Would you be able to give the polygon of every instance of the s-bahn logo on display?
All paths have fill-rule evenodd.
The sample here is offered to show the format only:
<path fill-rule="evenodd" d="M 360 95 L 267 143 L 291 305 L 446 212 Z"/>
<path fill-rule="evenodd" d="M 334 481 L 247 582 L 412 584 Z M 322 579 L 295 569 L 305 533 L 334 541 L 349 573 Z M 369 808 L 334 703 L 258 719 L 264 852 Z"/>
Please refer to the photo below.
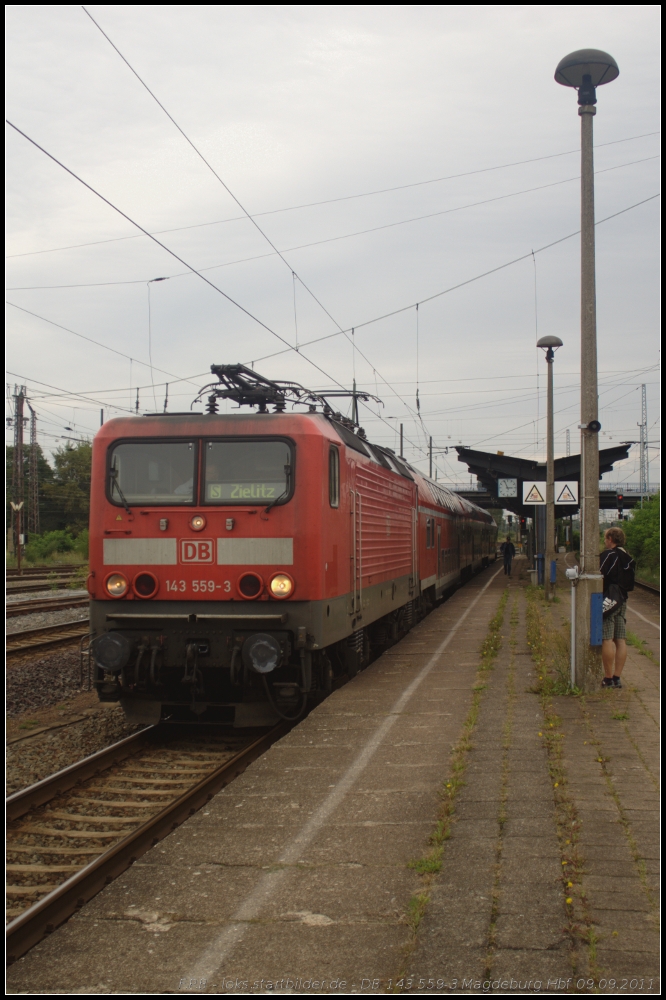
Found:
<path fill-rule="evenodd" d="M 180 544 L 180 563 L 212 563 L 214 560 L 214 543 L 212 539 L 181 539 Z"/>

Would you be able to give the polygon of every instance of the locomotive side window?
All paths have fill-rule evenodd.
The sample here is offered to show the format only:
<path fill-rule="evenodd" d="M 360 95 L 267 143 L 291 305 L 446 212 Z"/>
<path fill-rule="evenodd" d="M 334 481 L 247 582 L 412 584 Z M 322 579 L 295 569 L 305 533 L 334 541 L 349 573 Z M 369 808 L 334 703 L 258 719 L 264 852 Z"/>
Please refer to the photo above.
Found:
<path fill-rule="evenodd" d="M 153 442 L 144 440 L 140 442 L 122 442 L 113 447 L 110 457 L 108 489 L 109 498 L 115 504 L 122 506 L 124 502 L 131 504 L 192 504 L 195 499 L 196 446 L 194 441 L 163 441 Z"/>
<path fill-rule="evenodd" d="M 204 448 L 204 477 L 203 502 L 209 504 L 244 504 L 265 503 L 270 505 L 285 503 L 291 496 L 293 485 L 293 463 L 291 446 L 284 440 L 261 440 L 246 438 L 242 440 L 206 441 Z"/>
<path fill-rule="evenodd" d="M 340 487 L 340 476 L 339 453 L 338 447 L 330 446 L 329 453 L 329 502 L 331 507 L 335 508 L 339 507 Z"/>

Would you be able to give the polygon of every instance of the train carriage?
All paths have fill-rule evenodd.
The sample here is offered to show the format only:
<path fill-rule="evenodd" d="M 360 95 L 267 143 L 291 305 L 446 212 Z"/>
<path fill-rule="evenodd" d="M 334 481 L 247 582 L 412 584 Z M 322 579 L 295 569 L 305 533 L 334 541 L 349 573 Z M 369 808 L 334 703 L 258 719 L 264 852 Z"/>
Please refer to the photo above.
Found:
<path fill-rule="evenodd" d="M 496 529 L 491 516 L 411 468 L 391 451 L 369 443 L 358 428 L 324 404 L 318 413 L 309 394 L 307 413 L 287 413 L 278 395 L 276 412 L 268 413 L 265 394 L 256 413 L 159 414 L 110 420 L 94 439 L 90 531 L 91 645 L 97 689 L 101 700 L 118 700 L 132 722 L 211 721 L 237 726 L 268 725 L 282 718 L 299 718 L 309 699 L 329 694 L 335 674 L 354 675 L 376 652 L 396 641 L 446 592 L 494 559 Z M 220 391 L 216 393 L 247 402 L 246 396 Z M 218 366 L 226 372 L 242 366 Z"/>

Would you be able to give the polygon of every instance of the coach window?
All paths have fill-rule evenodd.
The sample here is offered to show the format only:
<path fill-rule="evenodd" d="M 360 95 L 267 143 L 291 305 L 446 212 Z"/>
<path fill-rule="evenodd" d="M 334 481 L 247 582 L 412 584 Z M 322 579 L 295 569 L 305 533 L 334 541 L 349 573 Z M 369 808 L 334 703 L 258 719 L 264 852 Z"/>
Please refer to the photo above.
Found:
<path fill-rule="evenodd" d="M 340 473 L 339 452 L 338 448 L 334 446 L 330 446 L 329 451 L 329 502 L 331 507 L 335 508 L 339 508 L 340 484 Z"/>
<path fill-rule="evenodd" d="M 108 475 L 108 496 L 112 503 L 121 506 L 125 504 L 158 505 L 172 504 L 176 505 L 191 504 L 195 499 L 196 444 L 192 441 L 142 441 L 119 443 L 111 448 Z"/>

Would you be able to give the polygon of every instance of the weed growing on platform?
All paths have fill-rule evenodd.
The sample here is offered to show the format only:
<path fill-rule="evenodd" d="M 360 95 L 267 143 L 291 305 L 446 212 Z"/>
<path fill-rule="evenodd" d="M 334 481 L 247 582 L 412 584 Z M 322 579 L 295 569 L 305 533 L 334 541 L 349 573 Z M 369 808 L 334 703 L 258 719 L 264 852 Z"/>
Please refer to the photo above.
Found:
<path fill-rule="evenodd" d="M 507 712 L 503 728 L 502 753 L 502 766 L 498 822 L 499 830 L 496 851 L 492 892 L 492 900 L 484 975 L 486 979 L 491 978 L 492 960 L 497 947 L 496 930 L 500 904 L 500 882 L 501 866 L 504 842 L 504 829 L 507 818 L 507 809 L 509 770 L 509 754 L 512 740 L 515 698 L 515 656 L 517 645 L 517 630 L 519 622 L 518 607 L 518 595 L 516 593 L 511 611 L 509 644 L 511 652 L 507 676 Z"/>
<path fill-rule="evenodd" d="M 537 588 L 527 587 L 527 642 L 537 669 L 537 679 L 532 689 L 534 693 L 547 696 L 581 694 L 577 688 L 572 688 L 570 681 L 570 640 L 566 632 L 554 626 L 549 607 L 546 603 L 542 592 Z"/>
<path fill-rule="evenodd" d="M 416 945 L 417 931 L 430 899 L 429 890 L 435 875 L 441 870 L 444 844 L 450 837 L 456 797 L 465 783 L 466 755 L 472 747 L 471 736 L 477 722 L 482 694 L 487 686 L 480 671 L 492 669 L 494 660 L 498 655 L 502 642 L 501 630 L 504 619 L 504 613 L 509 594 L 508 587 L 503 592 L 496 612 L 489 624 L 487 635 L 481 647 L 482 660 L 472 691 L 472 699 L 460 739 L 451 750 L 451 776 L 440 789 L 440 805 L 434 831 L 430 837 L 431 849 L 425 856 L 409 861 L 408 866 L 422 877 L 422 891 L 412 897 L 408 905 L 406 921 L 412 933 L 406 945 L 402 967 L 397 978 L 401 976 Z"/>
<path fill-rule="evenodd" d="M 508 588 L 506 588 L 503 593 L 496 613 L 490 621 L 487 635 L 482 644 L 480 651 L 482 660 L 480 669 L 490 669 L 492 666 L 492 662 L 496 657 L 501 646 L 502 640 L 501 630 L 503 622 L 505 609 L 509 594 Z"/>
<path fill-rule="evenodd" d="M 626 631 L 626 639 L 627 643 L 637 649 L 641 655 L 648 657 L 652 662 L 656 663 L 658 662 L 652 651 L 646 646 L 646 640 L 642 640 L 634 633 L 628 630 Z"/>
<path fill-rule="evenodd" d="M 527 588 L 527 640 L 537 672 L 537 681 L 531 690 L 538 695 L 543 715 L 543 728 L 540 734 L 547 753 L 549 774 L 553 790 L 557 833 L 561 859 L 564 908 L 568 916 L 567 930 L 572 950 L 572 963 L 575 972 L 575 952 L 580 943 L 585 944 L 590 971 L 595 970 L 595 941 L 593 927 L 582 882 L 584 862 L 578 853 L 580 822 L 574 799 L 569 790 L 563 756 L 563 734 L 560 729 L 561 721 L 554 711 L 550 700 L 553 695 L 572 693 L 567 679 L 566 687 L 556 672 L 554 678 L 549 672 L 551 660 L 549 656 L 552 626 L 545 601 L 533 588 Z"/>
<path fill-rule="evenodd" d="M 609 758 L 604 757 L 602 745 L 594 730 L 592 722 L 585 697 L 581 701 L 583 716 L 588 733 L 588 741 L 597 751 L 597 759 L 600 764 L 607 792 L 613 800 L 617 808 L 619 820 L 625 834 L 642 886 L 655 917 L 658 913 L 658 902 L 654 897 L 648 882 L 646 863 L 640 852 L 632 830 L 631 823 L 614 784 L 612 774 L 608 766 Z M 652 777 L 643 757 L 639 752 L 640 759 Z M 625 731 L 630 735 L 626 726 Z"/>
<path fill-rule="evenodd" d="M 419 894 L 413 896 L 410 900 L 408 906 L 408 924 L 415 935 L 425 912 L 429 899 L 428 895 L 424 894 Z"/>

